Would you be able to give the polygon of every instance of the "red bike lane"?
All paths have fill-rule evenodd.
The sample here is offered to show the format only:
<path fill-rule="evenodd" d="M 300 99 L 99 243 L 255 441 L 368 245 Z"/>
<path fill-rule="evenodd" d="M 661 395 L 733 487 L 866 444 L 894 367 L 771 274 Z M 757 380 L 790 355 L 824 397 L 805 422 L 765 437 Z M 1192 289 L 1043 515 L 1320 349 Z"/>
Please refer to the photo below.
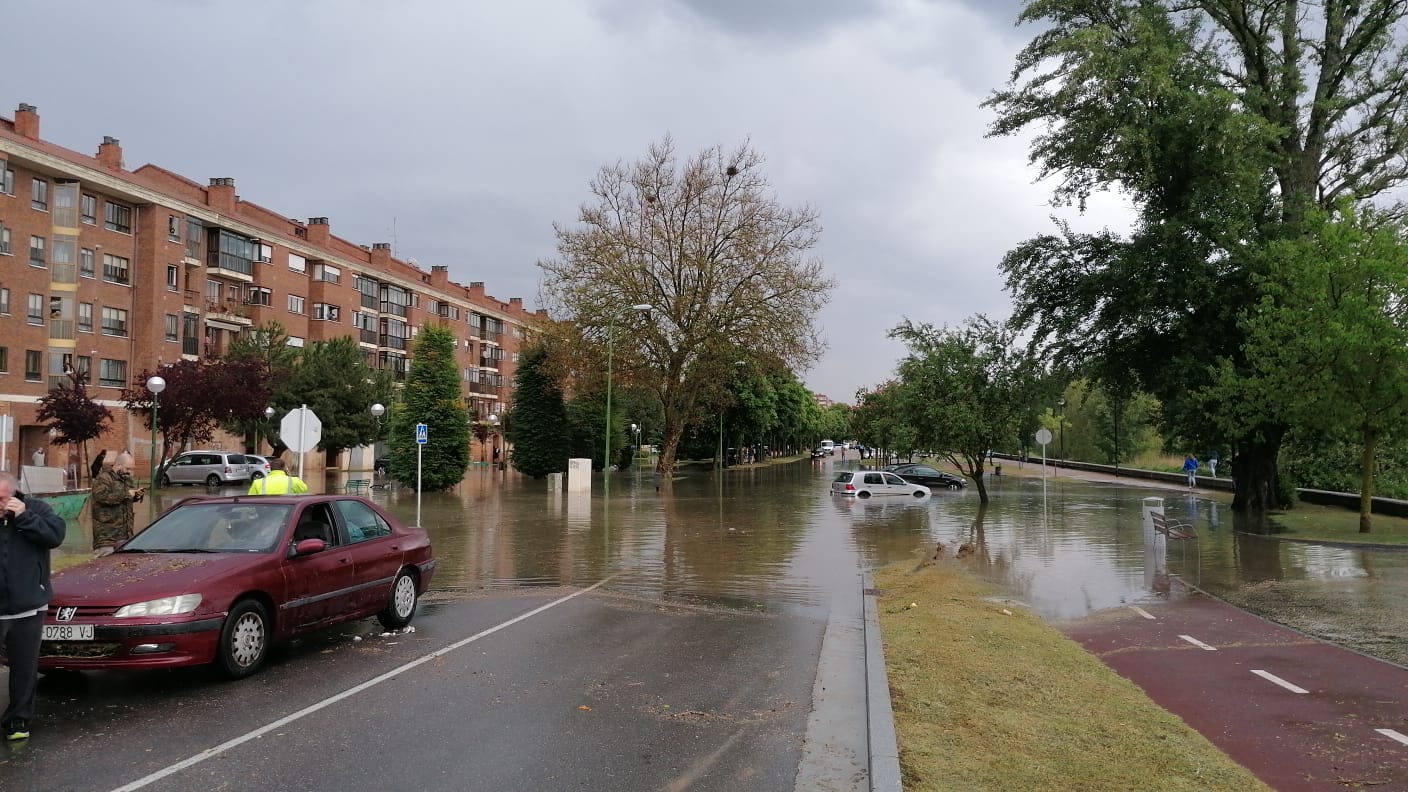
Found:
<path fill-rule="evenodd" d="M 1337 647 L 1267 621 L 1196 591 L 1164 602 L 1106 611 L 1057 626 L 1120 674 L 1143 688 L 1156 703 L 1177 715 L 1276 790 L 1333 790 L 1356 789 L 1408 790 L 1408 669 Z"/>

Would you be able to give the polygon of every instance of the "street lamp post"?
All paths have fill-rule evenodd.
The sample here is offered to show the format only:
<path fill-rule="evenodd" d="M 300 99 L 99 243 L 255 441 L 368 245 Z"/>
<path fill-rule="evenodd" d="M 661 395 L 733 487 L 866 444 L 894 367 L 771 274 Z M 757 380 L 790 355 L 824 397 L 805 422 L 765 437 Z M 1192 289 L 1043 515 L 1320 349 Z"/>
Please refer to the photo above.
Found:
<path fill-rule="evenodd" d="M 613 310 L 608 327 L 608 365 L 606 387 L 605 433 L 605 451 L 603 469 L 603 487 L 604 493 L 609 493 L 610 473 L 611 417 L 612 387 L 614 347 L 614 328 L 616 319 L 620 312 Z M 652 310 L 653 306 L 646 304 L 636 304 L 631 306 L 631 310 L 646 312 Z"/>
<path fill-rule="evenodd" d="M 487 439 L 486 448 L 484 453 L 487 457 L 490 449 L 494 444 L 498 417 L 496 413 L 490 413 L 487 418 L 490 429 Z"/>
<path fill-rule="evenodd" d="M 374 403 L 370 408 L 370 412 L 374 418 L 374 435 L 372 443 L 373 459 L 373 470 L 376 471 L 377 444 L 380 438 L 380 419 L 385 414 L 386 410 L 385 406 L 379 403 Z"/>
<path fill-rule="evenodd" d="M 164 390 L 167 384 L 163 377 L 152 375 L 146 382 L 146 387 L 153 395 L 152 431 L 151 438 L 150 465 L 150 484 L 149 491 L 155 493 L 158 485 L 157 458 L 156 446 L 159 421 L 159 396 Z"/>
<path fill-rule="evenodd" d="M 1064 444 L 1064 407 L 1066 404 L 1066 399 L 1062 397 L 1057 401 L 1058 411 L 1058 416 L 1060 436 L 1060 452 L 1063 464 L 1066 459 L 1066 454 Z"/>
<path fill-rule="evenodd" d="M 260 440 L 260 434 L 259 429 L 263 427 L 257 425 L 256 434 L 255 453 L 258 454 L 262 453 L 262 448 Z M 276 411 L 272 406 L 268 406 L 263 412 L 266 422 L 271 421 Z"/>

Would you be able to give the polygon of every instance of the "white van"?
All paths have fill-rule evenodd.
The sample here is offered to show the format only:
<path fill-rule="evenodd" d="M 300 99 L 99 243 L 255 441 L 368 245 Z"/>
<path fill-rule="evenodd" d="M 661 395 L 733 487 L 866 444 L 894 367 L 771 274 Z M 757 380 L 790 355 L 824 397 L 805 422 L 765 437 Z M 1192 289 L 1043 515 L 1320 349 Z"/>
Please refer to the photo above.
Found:
<path fill-rule="evenodd" d="M 834 441 L 828 439 L 820 441 L 819 447 L 829 455 L 834 455 L 835 451 L 835 445 Z"/>

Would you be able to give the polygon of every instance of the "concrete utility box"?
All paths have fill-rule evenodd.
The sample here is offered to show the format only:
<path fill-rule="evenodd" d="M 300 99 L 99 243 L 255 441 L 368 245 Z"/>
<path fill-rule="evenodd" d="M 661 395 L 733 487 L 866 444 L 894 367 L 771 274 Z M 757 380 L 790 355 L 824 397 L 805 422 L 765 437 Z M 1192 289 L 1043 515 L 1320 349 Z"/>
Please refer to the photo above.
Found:
<path fill-rule="evenodd" d="M 547 474 L 547 488 L 549 492 L 555 493 L 563 491 L 564 478 L 564 474 L 560 472 L 556 472 Z"/>
<path fill-rule="evenodd" d="M 592 463 L 590 459 L 582 458 L 568 459 L 567 486 L 567 492 L 591 492 Z"/>

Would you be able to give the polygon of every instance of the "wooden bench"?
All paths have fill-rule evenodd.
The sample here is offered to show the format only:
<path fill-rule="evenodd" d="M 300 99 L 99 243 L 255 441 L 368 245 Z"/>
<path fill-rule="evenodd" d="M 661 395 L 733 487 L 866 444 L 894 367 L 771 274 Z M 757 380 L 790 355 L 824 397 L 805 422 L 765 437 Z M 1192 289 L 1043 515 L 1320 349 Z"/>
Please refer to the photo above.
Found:
<path fill-rule="evenodd" d="M 343 486 L 341 491 L 345 494 L 364 494 L 370 491 L 371 481 L 368 479 L 349 479 Z"/>
<path fill-rule="evenodd" d="M 1169 540 L 1184 540 L 1198 537 L 1196 531 L 1191 525 L 1170 521 L 1164 514 L 1154 511 L 1151 515 L 1155 531 L 1166 536 Z"/>

